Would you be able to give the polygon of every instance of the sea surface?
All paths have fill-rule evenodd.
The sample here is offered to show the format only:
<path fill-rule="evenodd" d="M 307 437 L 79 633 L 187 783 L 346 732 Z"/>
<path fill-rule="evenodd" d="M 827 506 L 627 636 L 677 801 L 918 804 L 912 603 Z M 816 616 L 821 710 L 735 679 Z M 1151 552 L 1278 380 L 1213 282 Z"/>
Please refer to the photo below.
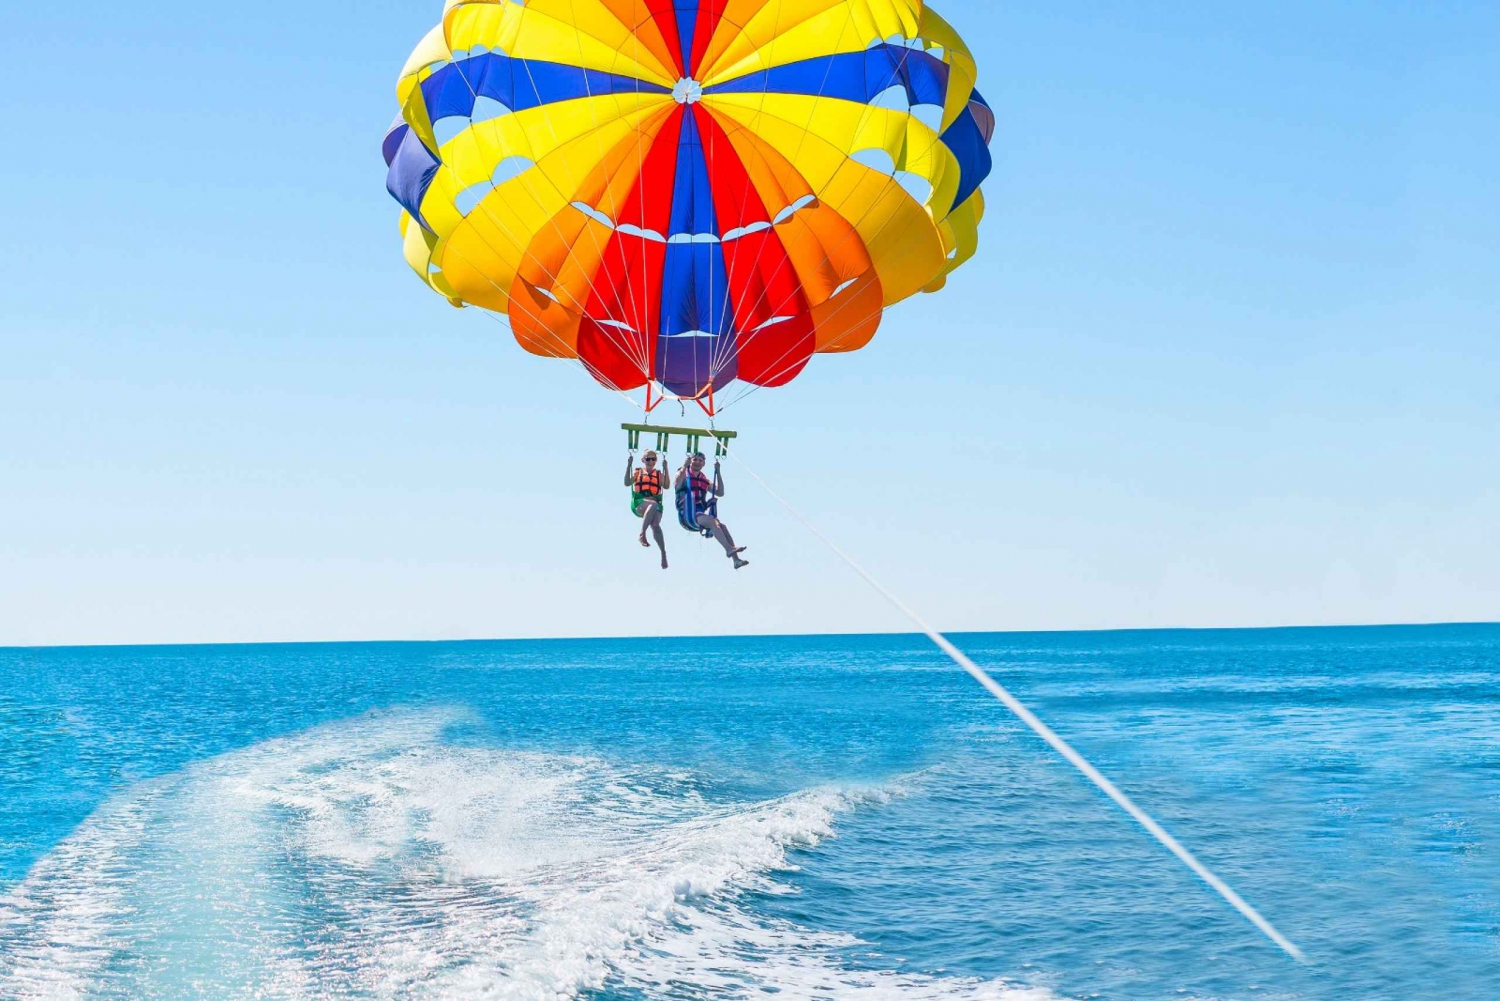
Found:
<path fill-rule="evenodd" d="M 1500 996 L 1500 625 L 1376 628 L 965 635 L 954 638 L 1308 953 L 1300 966 L 1278 950 L 922 638 L 902 636 L 0 650 L 0 998 L 312 998 L 687 999 L 1045 1001 L 1062 998 L 1496 1001 Z"/>

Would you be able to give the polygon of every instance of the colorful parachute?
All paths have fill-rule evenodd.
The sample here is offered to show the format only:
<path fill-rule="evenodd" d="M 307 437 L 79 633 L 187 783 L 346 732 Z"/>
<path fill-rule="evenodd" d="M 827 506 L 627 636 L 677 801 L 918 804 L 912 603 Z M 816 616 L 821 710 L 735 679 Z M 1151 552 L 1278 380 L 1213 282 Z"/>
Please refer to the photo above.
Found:
<path fill-rule="evenodd" d="M 701 398 L 737 379 L 759 386 L 783 385 L 799 373 L 814 352 L 851 351 L 869 343 L 885 307 L 921 291 L 934 291 L 975 251 L 994 117 L 975 87 L 975 63 L 957 33 L 921 0 L 448 0 L 443 19 L 410 57 L 397 86 L 402 113 L 384 140 L 388 190 L 400 204 L 406 259 L 422 278 L 455 305 L 473 304 L 506 315 L 520 345 L 538 355 L 579 358 L 600 383 L 620 390 L 655 384 L 676 397 Z"/>

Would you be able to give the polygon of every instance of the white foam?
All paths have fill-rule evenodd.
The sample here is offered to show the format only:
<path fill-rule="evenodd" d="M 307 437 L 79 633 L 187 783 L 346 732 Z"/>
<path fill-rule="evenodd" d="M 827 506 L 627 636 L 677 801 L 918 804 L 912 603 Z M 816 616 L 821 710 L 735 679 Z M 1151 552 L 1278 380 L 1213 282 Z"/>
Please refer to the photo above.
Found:
<path fill-rule="evenodd" d="M 229 754 L 136 789 L 100 810 L 39 863 L 0 907 L 0 997 L 38 998 L 97 996 L 464 997 L 556 1001 L 613 983 L 653 997 L 751 997 L 773 990 L 789 1001 L 851 997 L 893 1001 L 1039 999 L 1050 995 L 990 982 L 851 969 L 843 957 L 855 940 L 769 918 L 748 904 L 749 892 L 788 892 L 774 877 L 789 868 L 788 851 L 813 847 L 832 834 L 838 814 L 892 796 L 892 790 L 813 789 L 773 801 L 729 806 L 707 802 L 691 774 L 585 758 L 455 746 L 442 739 L 455 713 L 378 714 Z"/>
<path fill-rule="evenodd" d="M 118 800 L 100 809 L 73 838 L 67 839 L 34 866 L 27 879 L 11 893 L 0 898 L 0 989 L 0 996 L 63 998 L 82 997 L 115 951 L 115 932 L 131 919 L 126 899 L 133 875 L 129 860 L 130 849 L 142 840 L 155 790 L 143 788 L 127 799 Z"/>

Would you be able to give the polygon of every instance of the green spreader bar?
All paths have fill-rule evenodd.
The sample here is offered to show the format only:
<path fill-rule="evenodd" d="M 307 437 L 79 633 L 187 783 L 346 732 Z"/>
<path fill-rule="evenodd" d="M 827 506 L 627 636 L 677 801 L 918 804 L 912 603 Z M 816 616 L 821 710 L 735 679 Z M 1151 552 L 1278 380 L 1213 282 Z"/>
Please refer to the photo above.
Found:
<path fill-rule="evenodd" d="M 715 457 L 727 455 L 730 440 L 737 438 L 737 432 L 712 429 L 678 427 L 625 423 L 620 427 L 628 432 L 629 448 L 633 451 L 640 447 L 642 434 L 656 435 L 656 448 L 666 453 L 669 449 L 670 439 L 673 435 L 683 436 L 686 440 L 686 451 L 690 454 L 699 451 L 702 438 L 709 437 L 715 439 Z"/>

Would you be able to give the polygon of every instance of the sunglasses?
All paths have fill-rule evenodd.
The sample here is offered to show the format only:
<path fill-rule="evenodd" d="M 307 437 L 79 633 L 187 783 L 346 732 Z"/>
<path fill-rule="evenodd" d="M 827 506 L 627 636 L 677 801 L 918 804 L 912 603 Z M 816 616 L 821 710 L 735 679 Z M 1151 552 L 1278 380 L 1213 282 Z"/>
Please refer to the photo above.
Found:
<path fill-rule="evenodd" d="M 658 460 L 654 457 L 643 458 L 643 462 L 648 463 L 654 463 Z"/>

